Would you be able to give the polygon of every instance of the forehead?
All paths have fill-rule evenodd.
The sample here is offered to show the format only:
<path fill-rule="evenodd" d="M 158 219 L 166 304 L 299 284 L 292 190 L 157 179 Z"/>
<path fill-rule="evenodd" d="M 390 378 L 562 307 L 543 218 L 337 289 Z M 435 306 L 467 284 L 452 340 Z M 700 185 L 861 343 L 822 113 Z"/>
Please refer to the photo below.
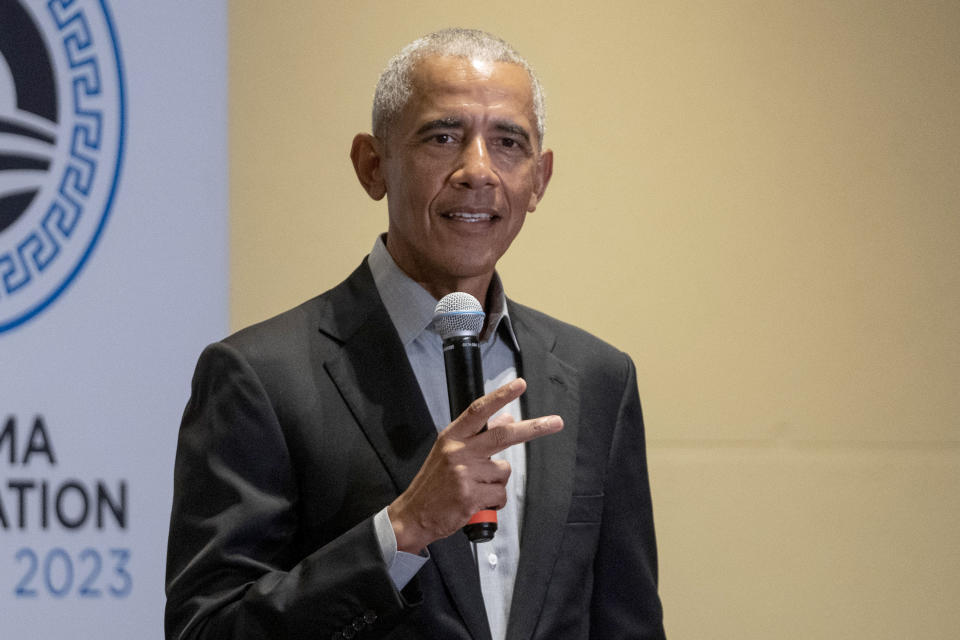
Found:
<path fill-rule="evenodd" d="M 534 104 L 530 76 L 522 66 L 507 62 L 494 62 L 447 56 L 426 57 L 416 63 L 411 74 L 411 95 L 403 111 L 403 119 L 428 117 L 426 112 L 463 109 L 492 109 L 515 118 L 524 118 L 526 127 L 534 123 Z"/>

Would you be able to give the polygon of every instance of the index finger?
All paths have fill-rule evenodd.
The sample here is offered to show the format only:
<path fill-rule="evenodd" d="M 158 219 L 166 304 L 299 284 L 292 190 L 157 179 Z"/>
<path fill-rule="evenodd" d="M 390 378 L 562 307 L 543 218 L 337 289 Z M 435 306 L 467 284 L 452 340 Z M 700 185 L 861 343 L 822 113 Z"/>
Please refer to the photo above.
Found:
<path fill-rule="evenodd" d="M 491 456 L 512 446 L 560 431 L 564 426 L 562 418 L 556 414 L 492 427 L 487 431 L 474 437 L 472 442 L 482 447 L 485 454 Z"/>
<path fill-rule="evenodd" d="M 518 378 L 473 401 L 466 410 L 462 413 L 445 429 L 444 433 L 460 439 L 464 439 L 477 433 L 485 427 L 488 420 L 499 410 L 522 395 L 526 388 L 526 383 L 522 378 Z"/>

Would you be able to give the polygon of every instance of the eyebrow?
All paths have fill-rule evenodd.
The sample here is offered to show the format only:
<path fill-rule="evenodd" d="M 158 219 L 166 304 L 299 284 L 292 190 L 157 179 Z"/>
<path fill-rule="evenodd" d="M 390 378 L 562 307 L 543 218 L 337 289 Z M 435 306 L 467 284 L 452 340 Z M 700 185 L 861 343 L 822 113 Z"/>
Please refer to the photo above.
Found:
<path fill-rule="evenodd" d="M 528 143 L 530 143 L 530 134 L 524 127 L 508 121 L 499 121 L 495 123 L 495 128 L 499 131 L 520 136 Z"/>
<path fill-rule="evenodd" d="M 438 129 L 453 129 L 462 128 L 463 124 L 460 119 L 452 117 L 447 117 L 433 120 L 425 123 L 418 128 L 416 134 L 419 135 Z"/>

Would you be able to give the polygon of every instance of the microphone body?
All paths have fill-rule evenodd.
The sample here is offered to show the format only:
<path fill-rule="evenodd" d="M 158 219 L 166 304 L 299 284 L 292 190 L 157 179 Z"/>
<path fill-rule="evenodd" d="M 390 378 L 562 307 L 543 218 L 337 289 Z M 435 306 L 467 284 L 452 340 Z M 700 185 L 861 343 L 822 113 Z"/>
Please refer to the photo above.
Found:
<path fill-rule="evenodd" d="M 465 410 L 474 400 L 483 395 L 484 387 L 480 349 L 478 336 L 470 335 L 448 337 L 443 342 L 444 361 L 451 419 L 456 417 Z"/>
<path fill-rule="evenodd" d="M 449 405 L 451 418 L 458 416 L 476 399 L 484 395 L 484 382 L 480 348 L 479 333 L 483 326 L 484 314 L 478 301 L 468 294 L 456 292 L 446 296 L 438 303 L 434 318 L 434 328 L 443 340 L 444 367 L 446 375 Z M 492 540 L 497 529 L 497 515 L 495 510 L 481 510 L 473 516 L 463 530 L 471 542 L 486 542 Z M 487 428 L 485 424 L 481 432 Z"/>

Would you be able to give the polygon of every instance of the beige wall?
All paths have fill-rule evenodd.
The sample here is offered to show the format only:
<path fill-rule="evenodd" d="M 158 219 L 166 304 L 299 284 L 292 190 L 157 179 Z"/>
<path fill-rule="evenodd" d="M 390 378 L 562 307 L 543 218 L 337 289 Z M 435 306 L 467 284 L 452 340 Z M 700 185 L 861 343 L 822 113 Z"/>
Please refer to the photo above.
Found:
<path fill-rule="evenodd" d="M 374 80 L 390 54 L 418 34 L 447 25 L 478 26 L 504 36 L 533 62 L 548 89 L 548 145 L 556 152 L 556 172 L 547 196 L 501 266 L 510 295 L 593 331 L 631 354 L 637 362 L 648 427 L 651 475 L 661 552 L 661 589 L 669 634 L 675 639 L 956 638 L 960 624 L 960 153 L 960 2 L 711 2 L 677 1 L 588 3 L 276 2 L 233 0 L 231 6 L 232 322 L 236 328 L 272 314 L 336 284 L 353 268 L 385 225 L 385 207 L 366 199 L 346 157 L 353 133 L 366 129 Z"/>

